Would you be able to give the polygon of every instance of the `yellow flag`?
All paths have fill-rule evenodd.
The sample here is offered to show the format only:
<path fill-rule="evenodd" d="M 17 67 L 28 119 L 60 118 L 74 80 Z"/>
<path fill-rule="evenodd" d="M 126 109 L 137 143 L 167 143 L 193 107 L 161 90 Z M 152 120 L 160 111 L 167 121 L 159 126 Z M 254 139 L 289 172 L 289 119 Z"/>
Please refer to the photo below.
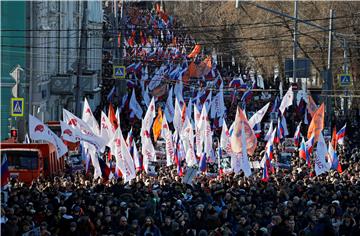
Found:
<path fill-rule="evenodd" d="M 153 133 L 155 142 L 156 142 L 161 133 L 161 129 L 162 125 L 163 116 L 161 108 L 159 106 L 158 110 L 158 114 L 153 124 Z"/>

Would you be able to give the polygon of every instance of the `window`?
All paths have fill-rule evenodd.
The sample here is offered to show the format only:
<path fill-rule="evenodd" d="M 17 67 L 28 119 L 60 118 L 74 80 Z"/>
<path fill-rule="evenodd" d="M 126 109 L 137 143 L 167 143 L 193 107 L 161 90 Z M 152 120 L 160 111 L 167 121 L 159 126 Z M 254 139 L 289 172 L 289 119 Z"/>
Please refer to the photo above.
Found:
<path fill-rule="evenodd" d="M 17 169 L 34 170 L 38 169 L 38 153 L 35 151 L 7 151 L 6 153 L 8 158 L 9 168 L 10 169 Z"/>

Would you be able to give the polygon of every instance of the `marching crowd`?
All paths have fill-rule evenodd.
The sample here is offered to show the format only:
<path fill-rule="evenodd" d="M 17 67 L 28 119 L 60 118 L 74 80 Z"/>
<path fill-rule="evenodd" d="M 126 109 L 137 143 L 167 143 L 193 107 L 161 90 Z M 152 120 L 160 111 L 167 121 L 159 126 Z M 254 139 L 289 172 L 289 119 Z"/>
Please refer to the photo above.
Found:
<path fill-rule="evenodd" d="M 102 178 L 95 179 L 80 172 L 50 178 L 34 180 L 30 187 L 12 179 L 7 203 L 2 203 L 1 214 L 1 235 L 109 235 L 271 235 L 360 235 L 360 164 L 359 136 L 358 132 L 351 136 L 356 142 L 352 144 L 347 140 L 344 150 L 339 152 L 343 171 L 340 175 L 335 169 L 325 175 L 313 176 L 303 160 L 294 153 L 291 169 L 278 168 L 270 177 L 268 182 L 261 182 L 261 171 L 254 170 L 252 176 L 246 178 L 242 172 L 236 175 L 229 173 L 214 177 L 203 174 L 196 176 L 189 185 L 183 182 L 183 177 L 178 176 L 176 168 L 162 167 L 157 171 L 158 175 L 151 177 L 139 172 L 135 180 L 126 183 L 120 178 L 105 182 Z M 275 159 L 282 148 L 278 146 L 275 150 Z M 255 154 L 254 159 L 260 159 Z"/>
<path fill-rule="evenodd" d="M 66 235 L 87 236 L 99 235 L 106 236 L 128 235 L 141 236 L 180 235 L 302 235 L 307 236 L 318 235 L 351 236 L 360 235 L 360 138 L 357 120 L 338 120 L 334 118 L 333 123 L 340 127 L 346 122 L 347 128 L 344 145 L 338 145 L 337 151 L 343 173 L 333 170 L 315 177 L 313 166 L 314 158 L 310 157 L 312 165 L 308 167 L 297 151 L 291 153 L 291 168 L 276 167 L 275 172 L 270 175 L 268 181 L 262 181 L 262 170 L 254 168 L 251 177 L 245 177 L 244 172 L 235 173 L 199 173 L 190 181 L 183 180 L 187 176 L 186 169 L 183 176 L 179 176 L 175 166 L 157 166 L 156 176 L 146 175 L 144 171 L 138 171 L 135 179 L 125 183 L 122 177 L 109 179 L 93 178 L 93 174 L 82 172 L 72 173 L 68 171 L 62 175 L 36 179 L 28 186 L 14 179 L 10 183 L 6 201 L 2 196 L 1 215 L 1 234 L 9 236 L 26 235 Z M 170 29 L 176 24 L 176 20 L 159 9 L 151 11 L 138 11 L 128 8 L 127 28 L 132 29 L 126 35 L 126 58 L 135 58 L 147 65 L 150 75 L 166 60 L 181 61 L 183 47 L 194 45 L 193 39 L 172 33 Z M 238 94 L 233 94 L 225 98 L 225 105 L 228 110 L 226 119 L 233 122 L 237 104 Z M 133 128 L 135 136 L 140 132 L 140 120 L 134 121 L 127 120 L 129 116 L 122 116 L 120 124 L 124 133 Z M 259 161 L 264 155 L 265 142 L 262 133 L 253 156 L 249 157 L 251 161 Z M 293 121 L 288 123 L 289 133 L 294 133 L 296 128 L 297 113 L 293 107 L 287 111 L 287 119 Z M 261 108 L 266 102 L 259 99 L 246 104 L 249 110 L 255 111 Z M 112 87 L 109 85 L 95 116 L 100 116 L 101 109 L 107 106 L 109 93 Z M 286 147 L 277 143 L 274 147 L 274 160 L 278 161 Z M 221 73 L 226 86 L 232 81 L 226 79 L 235 75 L 222 68 Z M 129 101 L 115 103 L 114 104 L 128 111 Z M 221 129 L 212 121 L 215 136 L 219 137 Z M 135 87 L 140 93 L 140 87 L 136 81 L 129 85 L 130 90 Z M 104 61 L 108 64 L 111 59 L 110 53 L 104 53 Z M 132 73 L 134 77 L 140 73 L 135 67 Z M 192 83 L 192 76 L 188 76 L 188 85 Z M 207 81 L 205 78 L 200 86 L 206 86 Z M 251 82 L 249 75 L 244 82 Z M 162 48 L 161 52 L 154 50 L 154 48 Z M 137 27 L 147 30 L 136 31 Z M 107 74 L 111 71 L 107 66 Z M 203 61 L 206 57 L 199 56 Z M 142 100 L 140 95 L 137 100 Z"/>

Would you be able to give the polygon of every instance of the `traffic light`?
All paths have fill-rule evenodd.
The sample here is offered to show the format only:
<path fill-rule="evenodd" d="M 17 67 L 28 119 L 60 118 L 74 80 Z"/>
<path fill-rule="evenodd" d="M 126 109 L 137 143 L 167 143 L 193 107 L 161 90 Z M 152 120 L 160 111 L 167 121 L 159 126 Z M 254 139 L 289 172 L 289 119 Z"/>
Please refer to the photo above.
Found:
<path fill-rule="evenodd" d="M 18 130 L 16 129 L 12 129 L 11 128 L 10 133 L 11 138 L 16 138 L 17 140 L 18 134 Z"/>

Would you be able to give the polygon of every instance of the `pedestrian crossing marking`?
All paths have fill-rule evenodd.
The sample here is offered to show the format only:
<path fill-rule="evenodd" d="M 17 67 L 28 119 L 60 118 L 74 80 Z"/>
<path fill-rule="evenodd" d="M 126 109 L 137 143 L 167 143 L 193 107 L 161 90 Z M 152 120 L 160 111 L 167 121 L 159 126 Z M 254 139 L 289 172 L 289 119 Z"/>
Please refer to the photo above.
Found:
<path fill-rule="evenodd" d="M 24 98 L 11 98 L 11 116 L 15 116 L 13 117 L 20 116 L 24 116 Z"/>

